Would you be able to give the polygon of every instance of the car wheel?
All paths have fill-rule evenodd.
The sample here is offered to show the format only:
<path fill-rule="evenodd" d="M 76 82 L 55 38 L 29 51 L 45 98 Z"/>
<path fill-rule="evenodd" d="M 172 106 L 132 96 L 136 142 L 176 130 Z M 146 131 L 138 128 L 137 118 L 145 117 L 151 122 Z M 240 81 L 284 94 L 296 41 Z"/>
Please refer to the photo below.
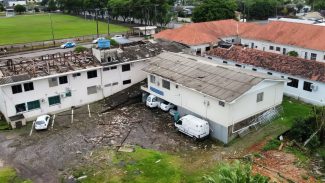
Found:
<path fill-rule="evenodd" d="M 66 49 L 66 46 L 64 46 L 63 49 Z"/>

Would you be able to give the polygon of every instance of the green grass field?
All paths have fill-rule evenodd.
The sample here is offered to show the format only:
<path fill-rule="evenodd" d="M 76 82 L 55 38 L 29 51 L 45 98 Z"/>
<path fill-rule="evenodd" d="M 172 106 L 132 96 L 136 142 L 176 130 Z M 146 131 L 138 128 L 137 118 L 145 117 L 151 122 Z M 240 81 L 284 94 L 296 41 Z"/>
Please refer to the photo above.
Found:
<path fill-rule="evenodd" d="M 51 27 L 50 19 L 48 14 L 42 14 L 38 15 L 22 15 L 14 17 L 8 18 L 0 18 L 0 45 L 21 43 L 34 42 L 39 41 L 52 40 Z M 60 14 L 52 14 L 53 27 L 54 31 L 55 39 L 59 39 L 66 38 L 88 35 L 96 34 L 96 22 L 91 20 L 85 20 L 81 18 L 73 16 Z M 129 29 L 126 27 L 110 24 L 110 33 L 123 32 L 127 31 Z M 107 34 L 107 24 L 99 21 L 99 30 L 100 34 Z"/>

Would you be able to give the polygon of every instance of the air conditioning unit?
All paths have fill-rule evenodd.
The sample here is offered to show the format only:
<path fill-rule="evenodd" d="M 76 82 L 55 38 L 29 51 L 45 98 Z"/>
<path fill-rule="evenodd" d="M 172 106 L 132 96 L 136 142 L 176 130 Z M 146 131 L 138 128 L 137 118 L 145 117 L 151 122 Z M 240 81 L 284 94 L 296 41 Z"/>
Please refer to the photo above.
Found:
<path fill-rule="evenodd" d="M 318 87 L 317 85 L 313 84 L 311 86 L 312 91 L 317 91 Z"/>

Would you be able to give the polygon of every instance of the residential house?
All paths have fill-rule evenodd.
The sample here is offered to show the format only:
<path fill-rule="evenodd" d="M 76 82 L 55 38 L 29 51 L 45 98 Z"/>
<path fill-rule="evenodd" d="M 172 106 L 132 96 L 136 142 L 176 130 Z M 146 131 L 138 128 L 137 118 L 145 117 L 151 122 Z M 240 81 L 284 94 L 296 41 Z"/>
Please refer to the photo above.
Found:
<path fill-rule="evenodd" d="M 325 63 L 323 62 L 313 61 L 295 57 L 270 53 L 244 47 L 234 46 L 228 49 L 222 48 L 216 48 L 210 51 L 206 56 L 211 60 L 221 64 L 231 65 L 253 71 L 271 75 L 275 77 L 286 79 L 287 82 L 284 88 L 284 93 L 287 95 L 312 104 L 325 106 Z"/>
<path fill-rule="evenodd" d="M 176 105 L 177 109 L 181 116 L 188 114 L 194 115 L 208 121 L 211 130 L 210 134 L 212 138 L 222 141 L 223 143 L 227 143 L 237 136 L 236 135 L 249 127 L 256 124 L 254 119 L 260 115 L 281 104 L 283 95 L 284 80 L 267 75 L 241 69 L 235 67 L 218 64 L 202 57 L 196 57 L 190 55 L 164 52 L 159 55 L 150 59 L 149 65 L 143 68 L 147 75 L 148 86 L 141 87 L 144 91 Z"/>

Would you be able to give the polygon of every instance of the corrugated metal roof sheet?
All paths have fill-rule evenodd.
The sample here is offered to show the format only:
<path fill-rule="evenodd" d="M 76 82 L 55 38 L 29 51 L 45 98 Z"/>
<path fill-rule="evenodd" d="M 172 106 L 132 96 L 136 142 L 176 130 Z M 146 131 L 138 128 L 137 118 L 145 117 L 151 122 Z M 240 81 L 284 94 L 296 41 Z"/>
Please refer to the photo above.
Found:
<path fill-rule="evenodd" d="M 151 59 L 148 66 L 143 69 L 146 72 L 157 75 L 174 82 L 197 91 L 227 102 L 231 102 L 242 95 L 256 85 L 265 79 L 274 79 L 276 78 L 265 75 L 231 67 L 223 66 L 206 61 L 202 61 L 203 58 L 198 58 L 198 60 L 193 59 L 186 55 L 167 52 L 165 52 Z"/>
<path fill-rule="evenodd" d="M 28 74 L 22 74 L 24 75 L 19 75 L 6 77 L 0 78 L 0 85 L 2 85 L 16 82 L 30 80 L 31 78 L 32 77 Z"/>

